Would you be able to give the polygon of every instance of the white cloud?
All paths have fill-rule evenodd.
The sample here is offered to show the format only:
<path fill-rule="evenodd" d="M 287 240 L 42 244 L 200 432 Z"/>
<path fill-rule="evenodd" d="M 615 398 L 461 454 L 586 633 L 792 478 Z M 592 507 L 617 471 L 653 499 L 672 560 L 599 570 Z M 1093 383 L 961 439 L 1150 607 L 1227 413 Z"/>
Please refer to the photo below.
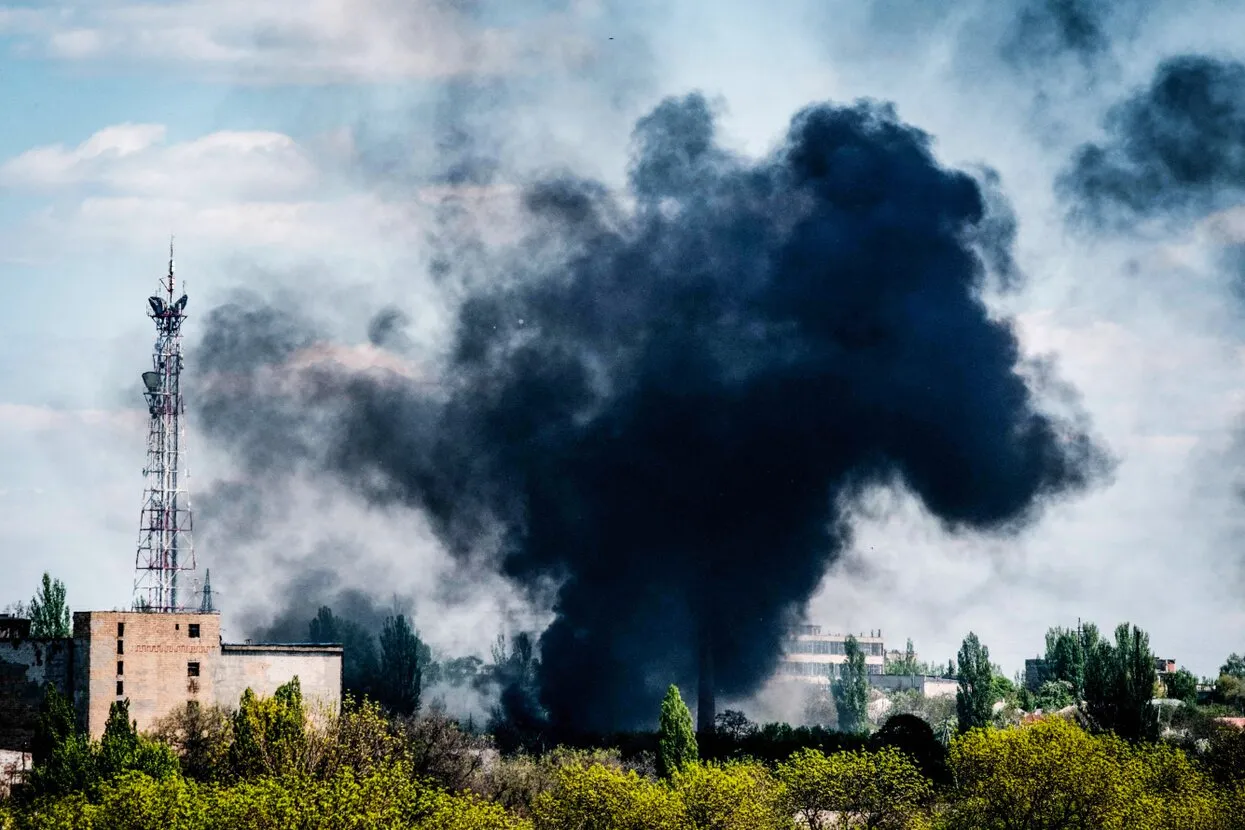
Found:
<path fill-rule="evenodd" d="M 219 131 L 188 142 L 165 143 L 166 127 L 156 124 L 121 124 L 100 130 L 73 149 L 60 144 L 34 148 L 0 164 L 0 184 L 12 187 L 47 188 L 74 185 L 96 186 L 113 192 L 174 197 L 184 193 L 219 197 L 301 193 L 316 183 L 319 174 L 308 152 L 283 133 L 260 131 Z"/>
<path fill-rule="evenodd" d="M 566 15 L 547 15 L 527 28 L 507 29 L 483 25 L 452 3 L 435 0 L 183 0 L 163 3 L 94 0 L 65 4 L 57 10 L 0 9 L 0 33 L 14 35 L 23 54 L 74 61 L 153 62 L 174 65 L 180 70 L 218 72 L 239 83 L 318 81 L 376 81 L 506 72 L 548 60 L 570 64 L 590 59 L 597 45 L 578 34 Z M 571 20 L 601 13 L 589 5 L 575 4 L 570 13 Z"/>

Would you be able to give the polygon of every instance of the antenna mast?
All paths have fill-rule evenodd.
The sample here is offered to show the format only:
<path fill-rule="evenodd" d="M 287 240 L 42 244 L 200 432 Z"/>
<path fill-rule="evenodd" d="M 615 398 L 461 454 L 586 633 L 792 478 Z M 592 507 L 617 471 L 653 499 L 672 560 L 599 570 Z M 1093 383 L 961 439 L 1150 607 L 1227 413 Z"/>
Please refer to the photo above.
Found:
<path fill-rule="evenodd" d="M 179 572 L 195 570 L 190 503 L 184 479 L 188 475 L 183 464 L 184 422 L 184 402 L 180 385 L 180 374 L 183 367 L 181 326 L 185 318 L 186 294 L 174 301 L 175 286 L 173 245 L 170 239 L 168 274 L 160 280 L 160 292 L 148 299 L 148 316 L 156 323 L 157 337 L 154 345 L 152 369 L 142 375 L 149 412 L 149 432 L 144 475 L 146 479 L 137 548 L 134 605 L 136 610 L 164 613 L 185 610 L 179 593 Z"/>

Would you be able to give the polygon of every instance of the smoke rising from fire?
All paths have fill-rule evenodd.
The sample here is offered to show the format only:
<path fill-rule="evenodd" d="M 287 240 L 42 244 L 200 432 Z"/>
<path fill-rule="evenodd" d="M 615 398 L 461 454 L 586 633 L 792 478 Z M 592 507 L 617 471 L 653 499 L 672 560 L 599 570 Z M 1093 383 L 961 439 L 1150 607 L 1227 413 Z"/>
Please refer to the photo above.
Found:
<path fill-rule="evenodd" d="M 1018 279 L 1009 254 L 1014 226 L 990 180 L 939 166 L 928 138 L 883 104 L 814 105 L 796 114 L 781 145 L 763 159 L 741 158 L 721 148 L 711 108 L 700 95 L 666 100 L 637 123 L 625 193 L 573 175 L 546 177 L 524 188 L 524 238 L 491 256 L 492 279 L 479 280 L 458 309 L 453 343 L 433 383 L 416 372 L 297 359 L 326 336 L 302 304 L 245 298 L 211 312 L 196 358 L 206 377 L 199 406 L 205 433 L 253 475 L 279 479 L 289 463 L 330 476 L 377 504 L 402 504 L 426 513 L 449 550 L 471 562 L 483 555 L 512 582 L 536 592 L 557 584 L 554 621 L 541 638 L 541 699 L 554 723 L 592 730 L 648 725 L 668 683 L 694 684 L 699 633 L 711 628 L 718 691 L 726 697 L 750 693 L 773 671 L 782 637 L 850 536 L 843 509 L 862 488 L 880 483 L 907 487 L 949 531 L 1016 531 L 1037 516 L 1046 500 L 1090 486 L 1110 465 L 1074 404 L 1047 405 L 1059 384 L 1023 359 L 1011 323 L 990 313 L 982 292 Z M 368 333 L 374 351 L 402 341 L 403 310 L 379 310 Z"/>

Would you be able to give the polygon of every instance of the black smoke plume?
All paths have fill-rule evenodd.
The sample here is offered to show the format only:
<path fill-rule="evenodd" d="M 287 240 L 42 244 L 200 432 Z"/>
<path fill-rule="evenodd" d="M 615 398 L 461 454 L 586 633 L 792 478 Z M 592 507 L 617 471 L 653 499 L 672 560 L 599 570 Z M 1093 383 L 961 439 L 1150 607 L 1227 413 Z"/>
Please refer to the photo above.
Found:
<path fill-rule="evenodd" d="M 208 371 L 205 428 L 258 476 L 272 474 L 270 441 L 377 501 L 405 503 L 428 512 L 450 550 L 468 556 L 486 534 L 501 529 L 499 568 L 522 586 L 560 579 L 555 620 L 541 638 L 540 698 L 554 725 L 592 731 L 650 725 L 669 682 L 695 687 L 700 631 L 710 630 L 718 694 L 732 696 L 753 691 L 775 666 L 785 625 L 800 611 L 848 539 L 844 509 L 861 486 L 902 482 L 951 530 L 1015 530 L 1034 518 L 1046 499 L 1087 486 L 1108 462 L 1081 422 L 1046 412 L 1029 384 L 1012 324 L 989 313 L 982 296 L 990 277 L 985 263 L 1009 263 L 1010 225 L 987 216 L 987 196 L 976 179 L 936 163 L 926 134 L 901 122 L 889 105 L 812 106 L 796 114 L 780 147 L 760 161 L 733 156 L 717 143 L 711 109 L 699 95 L 666 101 L 637 123 L 626 193 L 567 175 L 536 182 L 526 190 L 527 239 L 500 259 L 496 279 L 462 303 L 453 349 L 435 390 L 395 372 L 293 367 L 316 331 L 292 305 L 233 304 L 213 311 L 198 358 Z M 396 317 L 385 310 L 372 330 L 391 334 Z"/>
<path fill-rule="evenodd" d="M 1041 66 L 1051 59 L 1063 55 L 1073 55 L 1087 66 L 1107 54 L 1116 39 L 1128 39 L 1135 34 L 1138 25 L 1154 4 L 1151 0 L 1117 0 L 1108 4 L 1097 0 L 1023 0 L 1018 6 L 1008 37 L 1004 41 L 1002 52 L 1004 59 L 1016 65 Z"/>
<path fill-rule="evenodd" d="M 1106 117 L 1106 140 L 1081 146 L 1059 182 L 1060 191 L 1073 202 L 1072 217 L 1099 227 L 1121 227 L 1147 218 L 1182 217 L 1223 207 L 1225 198 L 1239 198 L 1245 191 L 1245 65 L 1203 56 L 1182 56 L 1162 62 L 1149 85 L 1116 105 Z"/>

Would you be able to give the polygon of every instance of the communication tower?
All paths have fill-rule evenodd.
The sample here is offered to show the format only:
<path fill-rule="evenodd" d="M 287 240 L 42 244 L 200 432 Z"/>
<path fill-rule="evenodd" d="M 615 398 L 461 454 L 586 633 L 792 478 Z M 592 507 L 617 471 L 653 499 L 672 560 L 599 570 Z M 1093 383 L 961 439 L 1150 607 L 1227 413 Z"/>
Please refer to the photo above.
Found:
<path fill-rule="evenodd" d="M 156 323 L 157 335 L 153 350 L 152 369 L 142 374 L 149 415 L 149 430 L 144 474 L 146 478 L 137 547 L 134 604 L 136 610 L 165 613 L 186 610 L 179 589 L 179 573 L 195 569 L 190 502 L 185 480 L 187 476 L 184 461 L 184 403 L 180 381 L 183 364 L 181 330 L 188 298 L 185 293 L 175 300 L 173 247 L 170 241 L 168 273 L 160 282 L 160 292 L 149 298 L 147 315 Z"/>

